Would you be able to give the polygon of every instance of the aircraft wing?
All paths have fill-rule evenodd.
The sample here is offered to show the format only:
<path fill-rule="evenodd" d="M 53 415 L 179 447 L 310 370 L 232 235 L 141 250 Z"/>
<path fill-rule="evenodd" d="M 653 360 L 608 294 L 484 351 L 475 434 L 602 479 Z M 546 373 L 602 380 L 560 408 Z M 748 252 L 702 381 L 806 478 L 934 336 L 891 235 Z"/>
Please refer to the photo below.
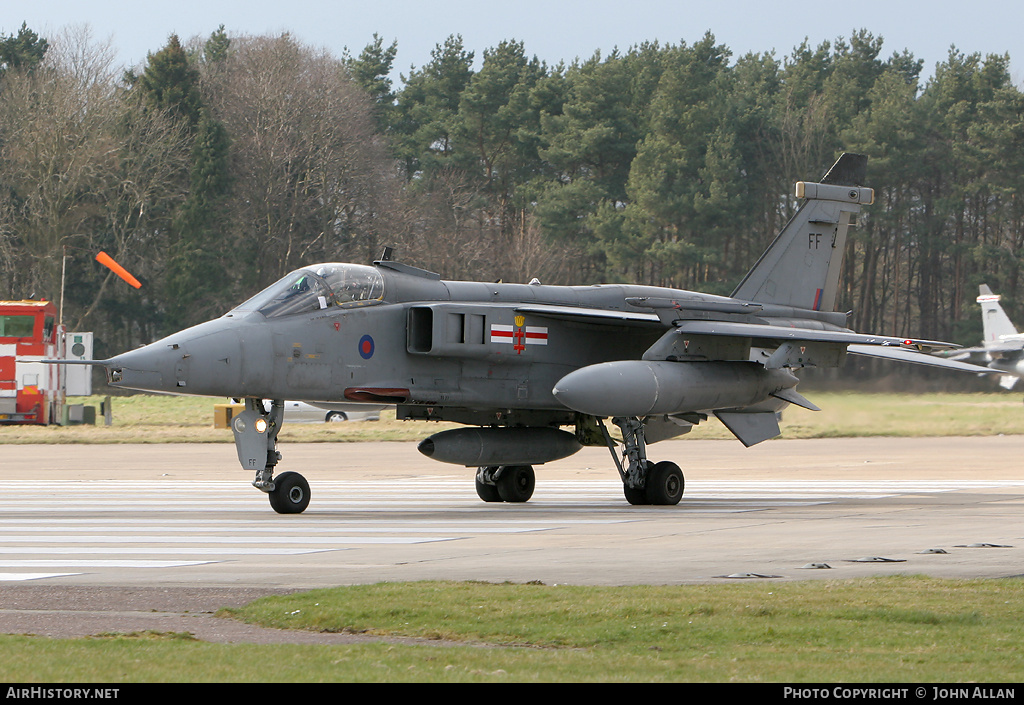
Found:
<path fill-rule="evenodd" d="M 660 328 L 666 327 L 657 314 L 649 313 L 575 307 L 538 304 L 514 306 L 515 311 L 554 319 L 610 325 L 640 325 L 645 327 Z"/>
<path fill-rule="evenodd" d="M 903 348 L 899 348 L 854 344 L 847 347 L 849 353 L 858 355 L 888 359 L 904 362 L 919 364 L 981 374 L 1006 374 L 1003 371 L 946 358 L 939 357 Z"/>
<path fill-rule="evenodd" d="M 908 350 L 910 347 L 918 350 L 942 350 L 957 347 L 943 342 L 900 338 L 861 334 L 850 331 L 832 330 L 734 322 L 695 320 L 678 322 L 677 329 L 682 334 L 688 334 L 751 338 L 766 347 L 771 347 L 773 343 L 796 342 L 814 342 L 885 347 Z"/>

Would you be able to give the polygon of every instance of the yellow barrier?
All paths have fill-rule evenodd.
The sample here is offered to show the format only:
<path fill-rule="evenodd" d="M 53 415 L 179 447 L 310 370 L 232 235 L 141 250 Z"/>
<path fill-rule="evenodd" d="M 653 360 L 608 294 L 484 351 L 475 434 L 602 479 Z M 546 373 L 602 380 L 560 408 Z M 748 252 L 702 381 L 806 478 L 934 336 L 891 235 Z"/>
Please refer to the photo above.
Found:
<path fill-rule="evenodd" d="M 220 428 L 229 429 L 233 417 L 245 409 L 245 404 L 214 404 L 214 420 L 213 424 L 214 428 Z"/>

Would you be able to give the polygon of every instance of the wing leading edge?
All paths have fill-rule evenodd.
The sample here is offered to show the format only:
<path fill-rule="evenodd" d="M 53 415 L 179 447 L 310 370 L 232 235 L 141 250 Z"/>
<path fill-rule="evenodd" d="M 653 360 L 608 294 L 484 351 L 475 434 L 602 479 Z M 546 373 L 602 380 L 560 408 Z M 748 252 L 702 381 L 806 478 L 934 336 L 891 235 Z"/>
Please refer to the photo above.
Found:
<path fill-rule="evenodd" d="M 998 370 L 952 359 L 943 358 L 912 350 L 868 345 L 852 344 L 847 349 L 850 354 L 873 357 L 929 366 L 981 374 L 1005 374 Z"/>
<path fill-rule="evenodd" d="M 839 343 L 849 345 L 880 346 L 903 348 L 942 350 L 956 348 L 953 344 L 937 341 L 907 339 L 858 333 L 847 330 L 836 330 L 753 323 L 721 321 L 688 320 L 677 323 L 677 330 L 682 333 L 731 337 L 752 338 L 760 345 L 773 347 L 786 342 L 808 342 Z"/>

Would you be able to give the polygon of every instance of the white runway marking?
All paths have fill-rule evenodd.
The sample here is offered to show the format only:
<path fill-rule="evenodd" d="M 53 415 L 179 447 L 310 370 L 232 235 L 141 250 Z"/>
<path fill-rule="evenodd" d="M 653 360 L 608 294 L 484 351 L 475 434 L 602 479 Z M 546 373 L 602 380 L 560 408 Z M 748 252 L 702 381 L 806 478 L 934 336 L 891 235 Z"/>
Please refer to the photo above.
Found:
<path fill-rule="evenodd" d="M 425 527 L 408 526 L 398 529 L 391 527 L 360 526 L 345 524 L 344 532 L 363 533 L 427 532 L 433 533 L 446 532 L 499 533 L 521 533 L 546 529 L 549 526 L 519 527 L 465 526 Z M 163 523 L 151 526 L 139 525 L 132 525 L 132 532 L 203 533 L 230 531 L 235 529 L 221 528 L 203 522 L 204 526 L 200 527 L 195 525 L 187 526 Z M 327 527 L 313 526 L 303 527 L 268 527 L 264 529 L 254 529 L 254 531 L 265 531 L 275 535 L 297 533 L 309 534 L 314 533 L 335 532 L 339 530 L 338 526 Z M 63 531 L 67 531 L 67 525 L 57 526 L 35 526 L 21 522 L 9 525 L 0 520 L 0 530 L 7 532 L 37 532 L 41 533 Z M 111 522 L 104 522 L 94 525 L 84 520 L 74 523 L 90 532 L 114 532 L 123 531 L 123 527 L 116 526 Z M 246 525 L 251 527 L 251 523 L 245 521 Z"/>
<path fill-rule="evenodd" d="M 90 546 L 87 551 L 89 555 L 179 555 L 185 553 L 193 555 L 239 556 L 254 555 L 277 556 L 293 556 L 311 554 L 332 550 L 340 550 L 335 548 L 313 549 L 288 549 L 269 547 L 254 548 L 238 547 L 227 547 L 209 548 L 190 546 L 178 548 L 166 548 L 149 546 L 142 548 L 121 546 L 111 547 Z M 73 555 L 78 555 L 81 550 L 60 547 L 18 546 L 7 546 L 0 548 L 1 555 Z"/>
<path fill-rule="evenodd" d="M 475 535 L 520 534 L 579 524 L 607 524 L 625 521 L 619 518 L 592 520 L 567 518 L 557 521 L 516 518 L 497 522 L 480 521 L 476 511 L 484 508 L 469 481 L 440 480 L 405 482 L 400 488 L 389 482 L 319 482 L 314 484 L 315 512 L 285 519 L 273 515 L 265 496 L 243 482 L 199 482 L 170 487 L 161 481 L 145 482 L 86 481 L 80 482 L 40 482 L 34 485 L 35 495 L 5 509 L 6 516 L 0 520 L 0 569 L 0 582 L 78 576 L 83 571 L 150 569 L 169 570 L 248 557 L 299 556 L 362 546 L 411 545 L 455 540 Z M 422 509 L 449 508 L 472 508 L 474 513 L 442 520 L 402 517 L 400 507 Z M 594 487 L 573 482 L 577 499 L 589 500 Z M 239 512 L 259 514 L 255 519 L 223 518 Z M 40 572 L 48 568 L 79 569 L 79 572 Z M 372 522 L 350 513 L 374 512 Z M 149 513 L 147 518 L 126 518 L 126 514 Z M 344 515 L 324 516 L 324 512 L 348 512 Z M 185 512 L 195 517 L 181 518 Z"/>
<path fill-rule="evenodd" d="M 86 568 L 163 568 L 198 565 L 207 563 L 211 561 L 165 561 L 143 560 L 90 560 L 66 559 L 64 560 L 28 560 L 12 561 L 0 560 L 0 568 L 48 568 L 63 567 Z"/>
<path fill-rule="evenodd" d="M 454 536 L 407 537 L 363 537 L 342 535 L 334 537 L 308 536 L 300 537 L 256 536 L 215 536 L 206 534 L 190 536 L 109 535 L 77 535 L 36 536 L 5 536 L 1 542 L 6 543 L 108 544 L 115 543 L 147 544 L 151 543 L 164 544 L 170 543 L 186 545 L 201 544 L 290 544 L 295 543 L 328 545 L 345 544 L 408 544 L 455 540 L 462 537 Z M 4 546 L 0 545 L 0 556 L 5 552 Z"/>
<path fill-rule="evenodd" d="M 16 573 L 0 572 L 0 582 L 12 582 L 23 581 L 79 575 L 79 573 Z"/>
<path fill-rule="evenodd" d="M 541 481 L 532 501 L 523 505 L 483 504 L 476 495 L 471 476 L 460 478 L 415 478 L 401 481 L 311 481 L 313 500 L 306 514 L 286 518 L 274 516 L 264 495 L 243 481 L 170 484 L 163 479 L 150 482 L 85 481 L 41 481 L 32 485 L 33 494 L 5 507 L 0 524 L 0 569 L 0 582 L 69 577 L 88 572 L 145 570 L 169 571 L 260 556 L 286 558 L 372 546 L 408 546 L 469 539 L 478 536 L 522 535 L 573 528 L 659 520 L 669 512 L 676 517 L 745 513 L 814 505 L 849 499 L 873 499 L 900 494 L 935 493 L 986 488 L 1024 487 L 1024 482 L 910 481 L 841 482 L 691 482 L 679 508 L 627 506 L 618 480 Z M 76 572 L 40 572 L 46 569 L 69 569 Z M 429 518 L 433 512 L 444 512 L 443 518 Z"/>

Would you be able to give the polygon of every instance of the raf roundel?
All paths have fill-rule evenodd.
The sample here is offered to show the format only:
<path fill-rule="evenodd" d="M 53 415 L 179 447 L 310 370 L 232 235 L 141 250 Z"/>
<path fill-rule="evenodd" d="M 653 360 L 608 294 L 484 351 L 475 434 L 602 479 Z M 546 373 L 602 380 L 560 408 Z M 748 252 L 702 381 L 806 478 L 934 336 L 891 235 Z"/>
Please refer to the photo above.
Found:
<path fill-rule="evenodd" d="M 364 359 L 369 359 L 373 356 L 374 350 L 374 343 L 373 338 L 369 335 L 364 335 L 360 340 L 358 346 L 360 356 Z"/>

